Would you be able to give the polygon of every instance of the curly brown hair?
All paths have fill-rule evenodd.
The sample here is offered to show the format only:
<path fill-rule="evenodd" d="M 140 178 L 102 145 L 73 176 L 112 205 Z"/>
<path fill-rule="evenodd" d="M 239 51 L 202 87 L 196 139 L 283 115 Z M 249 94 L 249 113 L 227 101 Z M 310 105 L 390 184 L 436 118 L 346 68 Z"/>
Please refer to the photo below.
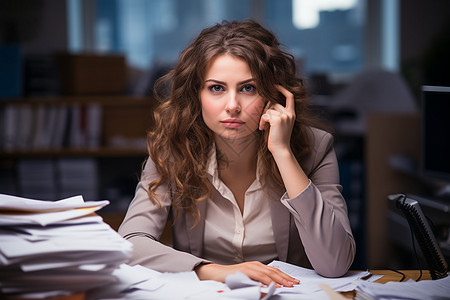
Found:
<path fill-rule="evenodd" d="M 280 48 L 280 44 L 275 35 L 255 21 L 249 20 L 240 22 L 235 21 L 231 22 L 226 21 L 203 30 L 195 40 L 181 53 L 178 64 L 169 73 L 158 80 L 155 85 L 155 95 L 160 103 L 154 113 L 155 127 L 148 135 L 147 149 L 161 177 L 149 184 L 148 194 L 151 200 L 159 202 L 156 196 L 156 190 L 162 183 L 168 183 L 172 193 L 172 206 L 191 212 L 197 221 L 200 215 L 195 203 L 209 198 L 212 190 L 206 171 L 210 152 L 214 142 L 214 134 L 206 125 L 202 117 L 202 109 L 199 94 L 204 82 L 204 77 L 211 61 L 218 56 L 226 54 L 243 60 L 247 63 L 256 82 L 258 91 L 262 98 L 285 105 L 285 99 L 275 86 L 279 84 L 294 94 L 295 101 L 296 119 L 291 138 L 291 147 L 299 163 L 311 150 L 311 144 L 305 131 L 308 126 L 322 127 L 312 115 L 307 100 L 303 80 L 298 78 L 294 57 Z M 260 145 L 258 154 L 263 166 L 262 174 L 265 181 L 284 187 L 279 171 L 267 146 L 268 131 L 257 130 L 256 134 Z"/>

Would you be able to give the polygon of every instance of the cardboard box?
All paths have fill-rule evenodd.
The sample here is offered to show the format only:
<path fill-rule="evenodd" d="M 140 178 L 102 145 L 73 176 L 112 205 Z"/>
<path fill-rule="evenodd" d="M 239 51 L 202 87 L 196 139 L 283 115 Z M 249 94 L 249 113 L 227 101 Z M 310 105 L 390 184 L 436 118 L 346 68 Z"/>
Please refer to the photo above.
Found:
<path fill-rule="evenodd" d="M 107 94 L 121 94 L 125 92 L 126 84 L 126 64 L 124 55 L 116 55 L 78 54 L 60 53 L 56 55 L 59 68 L 61 83 L 61 90 L 63 94 L 72 95 Z"/>

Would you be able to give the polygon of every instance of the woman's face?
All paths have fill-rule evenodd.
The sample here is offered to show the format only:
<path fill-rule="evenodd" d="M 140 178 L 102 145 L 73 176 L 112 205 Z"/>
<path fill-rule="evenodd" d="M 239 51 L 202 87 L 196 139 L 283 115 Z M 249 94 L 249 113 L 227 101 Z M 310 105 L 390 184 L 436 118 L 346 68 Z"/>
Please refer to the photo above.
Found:
<path fill-rule="evenodd" d="M 202 87 L 200 91 L 200 96 L 202 108 L 202 115 L 206 124 L 216 135 L 226 139 L 240 139 L 251 135 L 258 127 L 265 103 L 256 88 L 256 82 L 251 73 L 249 66 L 244 60 L 228 55 L 222 55 L 213 59 L 206 71 Z"/>

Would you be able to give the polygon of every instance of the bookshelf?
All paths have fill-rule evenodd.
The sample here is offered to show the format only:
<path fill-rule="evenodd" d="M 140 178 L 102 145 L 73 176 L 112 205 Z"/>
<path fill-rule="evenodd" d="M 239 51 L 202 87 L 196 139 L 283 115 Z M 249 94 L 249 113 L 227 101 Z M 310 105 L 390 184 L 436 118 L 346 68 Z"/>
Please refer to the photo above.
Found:
<path fill-rule="evenodd" d="M 145 149 L 145 138 L 147 130 L 152 127 L 152 110 L 155 101 L 150 97 L 116 96 L 84 96 L 77 97 L 26 98 L 0 102 L 0 113 L 3 121 L 1 123 L 3 133 L 0 142 L 0 153 L 9 157 L 28 155 L 38 155 L 42 156 L 49 155 L 134 155 L 140 153 L 141 148 Z M 38 142 L 41 124 L 43 125 L 47 135 L 56 134 L 58 130 L 62 130 L 60 140 L 54 143 L 43 144 Z M 95 130 L 92 142 L 87 141 L 75 143 L 76 136 L 80 134 L 86 135 Z M 60 114 L 65 114 L 64 125 L 53 119 L 58 119 Z M 89 120 L 89 112 L 93 107 L 96 111 Z M 84 139 L 90 139 L 87 135 Z M 64 111 L 60 111 L 63 107 Z"/>
<path fill-rule="evenodd" d="M 54 198 L 58 199 L 68 196 L 67 193 L 78 191 L 96 199 L 84 199 L 89 200 L 109 199 L 111 203 L 99 213 L 115 230 L 119 224 L 134 193 L 142 165 L 146 158 L 146 134 L 153 124 L 152 112 L 154 107 L 153 97 L 98 95 L 100 96 L 67 96 L 43 98 L 25 98 L 0 101 L 0 193 L 10 194 L 39 199 L 39 195 L 49 199 Z M 39 194 L 35 189 L 25 190 L 23 181 L 25 177 L 29 183 L 33 181 L 33 171 L 35 174 L 36 184 L 45 189 L 43 194 Z M 52 112 L 59 109 L 66 114 L 65 121 L 56 121 L 58 116 L 51 116 Z M 69 182 L 72 186 L 71 190 L 64 191 L 63 182 Z M 64 181 L 63 177 L 68 174 L 70 168 L 77 170 Z M 96 108 L 89 121 L 89 107 Z M 74 143 L 74 139 L 83 136 L 81 141 Z M 47 137 L 40 136 L 43 127 Z M 10 110 L 14 111 L 13 116 L 7 116 Z M 39 110 L 44 113 L 44 117 L 39 116 Z M 74 108 L 83 111 L 75 113 Z M 47 143 L 38 140 L 43 138 Z M 30 111 L 24 113 L 24 108 Z M 58 130 L 60 137 L 56 137 Z M 39 167 L 34 167 L 37 162 Z M 87 166 L 83 171 L 83 165 Z"/>

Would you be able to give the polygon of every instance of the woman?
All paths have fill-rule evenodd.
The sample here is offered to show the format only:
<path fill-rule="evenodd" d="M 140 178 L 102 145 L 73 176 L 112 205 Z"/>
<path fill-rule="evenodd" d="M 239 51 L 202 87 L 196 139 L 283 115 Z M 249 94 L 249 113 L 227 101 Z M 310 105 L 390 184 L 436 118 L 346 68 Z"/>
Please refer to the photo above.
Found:
<path fill-rule="evenodd" d="M 157 83 L 156 90 L 170 90 L 169 95 L 163 98 L 155 113 L 155 129 L 148 134 L 148 149 L 150 157 L 145 166 L 134 198 L 118 232 L 134 244 L 134 252 L 131 262 L 164 272 L 195 271 L 200 279 L 224 281 L 226 276 L 239 270 L 260 283 L 288 286 L 296 284 L 298 280 L 265 264 L 275 259 L 314 269 L 323 276 L 336 277 L 347 273 L 355 254 L 355 244 L 349 224 L 346 205 L 340 191 L 338 168 L 331 134 L 319 129 L 309 114 L 302 80 L 296 77 L 296 69 L 293 57 L 280 49 L 278 39 L 255 21 L 227 22 L 205 29 L 181 55 L 177 66 Z M 172 220 L 173 247 L 162 245 L 158 240 L 168 220 Z"/>

